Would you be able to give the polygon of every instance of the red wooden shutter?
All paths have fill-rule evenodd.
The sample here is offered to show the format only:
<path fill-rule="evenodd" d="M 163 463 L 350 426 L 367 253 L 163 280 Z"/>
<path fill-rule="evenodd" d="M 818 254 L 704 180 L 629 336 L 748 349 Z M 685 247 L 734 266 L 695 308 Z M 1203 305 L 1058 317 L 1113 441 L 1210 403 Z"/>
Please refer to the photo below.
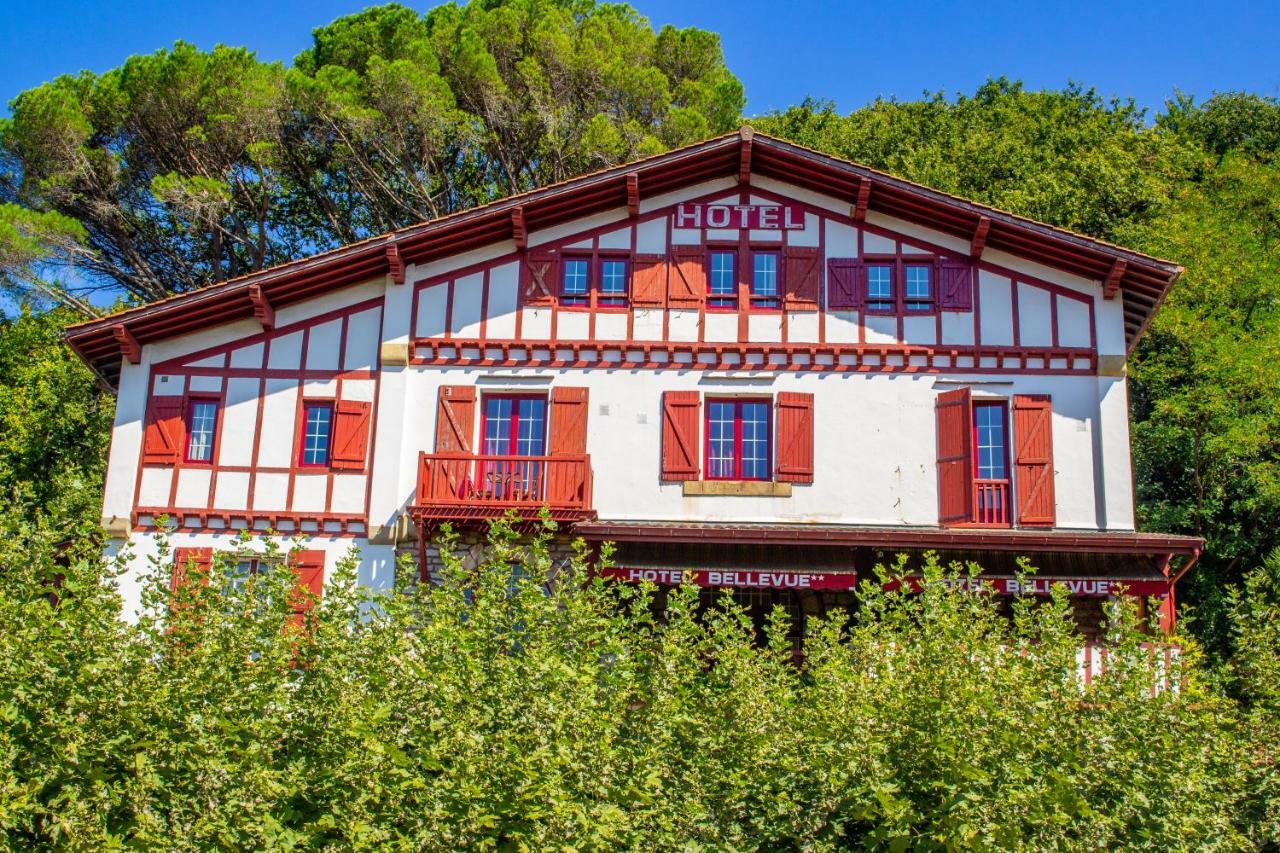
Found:
<path fill-rule="evenodd" d="M 828 282 L 827 307 L 831 309 L 850 310 L 859 310 L 862 306 L 861 270 L 863 266 L 859 260 L 847 258 L 831 258 L 828 263 Z"/>
<path fill-rule="evenodd" d="M 567 387 L 557 386 L 552 389 L 551 404 L 549 446 L 549 456 L 580 456 L 586 453 L 588 409 L 588 389 L 584 387 Z"/>
<path fill-rule="evenodd" d="M 700 468 L 700 429 L 701 399 L 698 391 L 667 391 L 663 395 L 662 451 L 661 479 L 665 481 L 683 481 L 697 479 Z"/>
<path fill-rule="evenodd" d="M 435 444 L 435 452 L 441 454 L 453 454 L 463 456 L 471 454 L 477 403 L 475 386 L 441 386 L 439 390 Z M 469 471 L 471 464 L 467 458 L 439 463 L 434 469 L 438 474 L 425 484 L 427 498 L 457 498 L 465 494 Z"/>
<path fill-rule="evenodd" d="M 701 306 L 706 292 L 706 260 L 705 251 L 702 246 L 675 246 L 671 249 L 673 264 L 668 277 L 668 305 L 672 308 L 697 308 Z"/>
<path fill-rule="evenodd" d="M 785 306 L 788 310 L 805 311 L 817 311 L 820 290 L 819 253 L 817 247 L 795 247 L 787 246 L 783 253 L 784 264 Z"/>
<path fill-rule="evenodd" d="M 939 493 L 939 521 L 945 526 L 972 522 L 973 512 L 972 412 L 970 389 L 962 388 L 940 394 L 936 401 L 937 424 L 937 458 Z"/>
<path fill-rule="evenodd" d="M 1056 523 L 1054 481 L 1054 466 L 1052 444 L 1052 411 L 1051 398 L 1047 395 L 1018 395 L 1013 398 L 1013 437 L 1015 444 L 1015 461 L 1017 501 L 1017 522 L 1022 525 L 1035 526 L 1052 526 Z"/>
<path fill-rule="evenodd" d="M 965 311 L 972 311 L 973 267 L 969 261 L 945 256 L 939 260 L 938 267 L 939 286 L 938 291 L 939 307 L 944 310 Z"/>
<path fill-rule="evenodd" d="M 666 298 L 668 269 L 665 255 L 643 254 L 636 254 L 632 265 L 633 273 L 632 277 L 631 306 L 643 308 L 662 308 Z"/>
<path fill-rule="evenodd" d="M 184 416 L 184 398 L 175 396 L 157 396 L 152 398 L 149 405 L 143 445 L 143 464 L 175 464 L 180 456 L 185 431 Z"/>
<path fill-rule="evenodd" d="M 212 548 L 175 548 L 174 553 L 174 568 L 171 577 L 171 592 L 175 592 L 188 582 L 189 573 L 194 572 L 202 576 L 204 584 L 208 582 L 208 574 L 211 568 L 212 560 Z"/>
<path fill-rule="evenodd" d="M 814 397 L 811 393 L 780 392 L 777 397 L 777 480 L 781 482 L 812 483 L 814 476 L 814 417 L 813 413 Z"/>
<path fill-rule="evenodd" d="M 292 623 L 301 628 L 307 614 L 319 601 L 323 593 L 325 552 L 321 550 L 299 550 L 291 553 L 289 557 L 289 564 L 296 576 L 295 584 L 291 601 L 293 612 Z"/>
<path fill-rule="evenodd" d="M 371 404 L 367 402 L 346 400 L 338 400 L 335 407 L 334 438 L 331 460 L 331 468 L 343 470 L 364 470 L 366 463 L 371 423 Z"/>
<path fill-rule="evenodd" d="M 527 252 L 524 258 L 522 288 L 523 304 L 533 306 L 551 305 L 558 290 L 558 259 L 553 251 L 531 251 Z"/>

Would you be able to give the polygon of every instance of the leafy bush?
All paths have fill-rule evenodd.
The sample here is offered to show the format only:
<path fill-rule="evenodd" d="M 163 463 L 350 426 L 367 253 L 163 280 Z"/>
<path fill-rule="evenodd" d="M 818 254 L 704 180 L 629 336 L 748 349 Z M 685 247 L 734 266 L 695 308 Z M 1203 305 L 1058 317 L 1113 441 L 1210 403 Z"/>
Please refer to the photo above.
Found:
<path fill-rule="evenodd" d="M 143 618 L 134 626 L 121 621 L 111 574 L 87 556 L 62 569 L 18 537 L 0 544 L 0 822 L 11 848 L 44 846 L 188 849 L 263 847 L 784 849 L 885 848 L 1241 848 L 1246 828 L 1235 823 L 1249 764 L 1234 705 L 1203 687 L 1193 649 L 1183 654 L 1178 692 L 1152 692 L 1155 676 L 1131 613 L 1118 613 L 1113 665 L 1086 690 L 1076 675 L 1077 638 L 1063 598 L 1015 601 L 1012 621 L 1000 616 L 987 596 L 953 588 L 950 571 L 929 560 L 921 594 L 883 590 L 880 577 L 863 586 L 857 613 L 810 621 L 802 666 L 795 666 L 782 611 L 774 613 L 764 637 L 753 637 L 751 619 L 727 598 L 700 616 L 696 589 L 673 590 L 657 616 L 651 589 L 589 579 L 584 552 L 561 565 L 548 556 L 547 531 L 524 545 L 507 523 L 496 523 L 479 567 L 448 560 L 438 586 L 408 584 L 378 595 L 355 583 L 355 555 L 342 560 L 304 625 L 293 625 L 289 572 L 271 571 L 236 584 L 233 560 L 218 555 L 206 578 L 193 577 L 170 605 L 167 547 L 152 568 Z M 63 574 L 57 608 L 49 605 L 51 578 Z M 243 547 L 273 557 L 270 547 L 246 540 Z"/>

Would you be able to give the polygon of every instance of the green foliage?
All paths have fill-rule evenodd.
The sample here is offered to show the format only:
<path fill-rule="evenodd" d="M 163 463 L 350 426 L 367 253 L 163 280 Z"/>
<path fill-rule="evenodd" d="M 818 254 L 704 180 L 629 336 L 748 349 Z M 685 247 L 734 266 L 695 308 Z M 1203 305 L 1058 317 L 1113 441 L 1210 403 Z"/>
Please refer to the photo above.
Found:
<path fill-rule="evenodd" d="M 1181 692 L 1151 694 L 1156 678 L 1130 615 L 1118 619 L 1112 668 L 1086 691 L 1076 677 L 1076 647 L 1064 598 L 1017 601 L 1012 624 L 983 595 L 959 591 L 931 560 L 923 595 L 884 591 L 876 578 L 862 588 L 859 612 L 810 623 L 803 667 L 794 666 L 782 610 L 756 638 L 750 618 L 727 599 L 699 617 L 696 590 L 672 591 L 659 619 L 650 590 L 587 578 L 583 555 L 555 562 L 541 537 L 526 545 L 499 522 L 477 568 L 448 559 L 439 585 L 373 593 L 355 582 L 355 558 L 343 559 L 303 628 L 291 626 L 288 571 L 273 570 L 237 585 L 225 555 L 169 602 L 167 546 L 156 555 L 139 624 L 121 622 L 109 572 L 87 557 L 57 569 L 28 540 L 0 542 L 0 819 L 10 846 L 131 847 L 145 849 L 388 847 L 403 849 L 624 849 L 1049 848 L 1239 849 L 1246 841 L 1234 820 L 1245 774 L 1233 707 L 1204 689 L 1193 651 L 1182 657 Z M 54 571 L 65 574 L 57 609 L 44 597 Z M 246 539 L 240 548 L 273 556 L 270 548 Z"/>

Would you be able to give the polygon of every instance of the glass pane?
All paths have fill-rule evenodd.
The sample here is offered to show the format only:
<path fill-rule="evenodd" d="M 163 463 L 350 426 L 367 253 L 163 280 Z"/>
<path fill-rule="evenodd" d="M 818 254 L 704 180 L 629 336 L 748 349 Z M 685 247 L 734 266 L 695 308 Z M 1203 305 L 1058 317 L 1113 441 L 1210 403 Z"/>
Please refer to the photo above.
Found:
<path fill-rule="evenodd" d="M 600 304 L 609 305 L 624 305 L 627 291 L 626 268 L 626 262 L 621 260 L 604 260 L 601 266 L 600 295 Z"/>
<path fill-rule="evenodd" d="M 517 416 L 517 455 L 536 456 L 543 455 L 545 427 L 546 400 L 541 398 L 526 398 L 518 401 Z"/>
<path fill-rule="evenodd" d="M 217 408 L 217 404 L 210 401 L 192 401 L 191 406 L 189 424 L 189 439 L 187 457 L 188 461 L 211 461 L 212 457 Z"/>
<path fill-rule="evenodd" d="M 742 479 L 769 479 L 769 404 L 764 402 L 745 402 L 741 404 L 742 416 Z"/>
<path fill-rule="evenodd" d="M 587 303 L 588 285 L 588 262 L 584 259 L 566 259 L 563 265 L 563 282 L 562 287 L 563 301 L 569 304 L 583 304 Z"/>
<path fill-rule="evenodd" d="M 735 418 L 736 406 L 732 401 L 708 401 L 708 477 L 715 479 L 731 479 L 737 476 L 734 451 L 736 428 Z"/>
<path fill-rule="evenodd" d="M 510 453 L 510 431 L 513 399 L 506 397 L 487 397 L 485 401 L 484 438 L 483 455 L 504 455 Z"/>
<path fill-rule="evenodd" d="M 873 265 L 867 267 L 867 307 L 871 310 L 891 310 L 895 307 L 894 302 L 892 275 L 892 267 L 887 265 Z"/>
<path fill-rule="evenodd" d="M 711 295 L 732 296 L 736 295 L 736 278 L 734 274 L 734 252 L 712 252 L 710 258 L 711 266 L 710 291 Z"/>
<path fill-rule="evenodd" d="M 1006 461 L 1005 419 L 1003 406 L 996 404 L 979 404 L 974 407 L 977 457 L 977 478 L 982 479 L 1003 479 L 1007 478 Z"/>
<path fill-rule="evenodd" d="M 774 296 L 778 295 L 777 282 L 777 255 L 773 253 L 755 253 L 754 258 L 754 265 L 752 289 L 753 294 L 759 296 Z"/>
<path fill-rule="evenodd" d="M 931 294 L 930 267 L 926 266 L 916 265 L 906 267 L 905 295 L 907 303 L 907 307 L 913 310 L 927 310 L 930 306 L 932 298 Z"/>
<path fill-rule="evenodd" d="M 308 406 L 305 410 L 306 417 L 304 439 L 302 464 L 322 466 L 328 464 L 331 427 L 331 408 L 326 406 Z"/>

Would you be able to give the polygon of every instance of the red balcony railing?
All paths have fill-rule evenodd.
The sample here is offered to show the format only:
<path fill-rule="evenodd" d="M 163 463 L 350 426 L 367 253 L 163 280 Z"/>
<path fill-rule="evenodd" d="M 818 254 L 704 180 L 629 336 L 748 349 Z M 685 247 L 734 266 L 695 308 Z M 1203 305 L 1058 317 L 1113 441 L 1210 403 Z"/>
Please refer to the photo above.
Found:
<path fill-rule="evenodd" d="M 589 517 L 592 505 L 592 474 L 589 456 L 536 456 L 441 454 L 420 453 L 416 509 L 419 515 L 437 515 L 443 517 L 488 517 L 497 515 L 509 508 L 535 510 L 545 506 L 559 519 L 573 519 Z"/>
<path fill-rule="evenodd" d="M 1011 524 L 1012 514 L 1010 503 L 1010 481 L 1006 479 L 993 480 L 975 480 L 973 485 L 974 491 L 974 523 L 978 525 L 1007 526 Z"/>

